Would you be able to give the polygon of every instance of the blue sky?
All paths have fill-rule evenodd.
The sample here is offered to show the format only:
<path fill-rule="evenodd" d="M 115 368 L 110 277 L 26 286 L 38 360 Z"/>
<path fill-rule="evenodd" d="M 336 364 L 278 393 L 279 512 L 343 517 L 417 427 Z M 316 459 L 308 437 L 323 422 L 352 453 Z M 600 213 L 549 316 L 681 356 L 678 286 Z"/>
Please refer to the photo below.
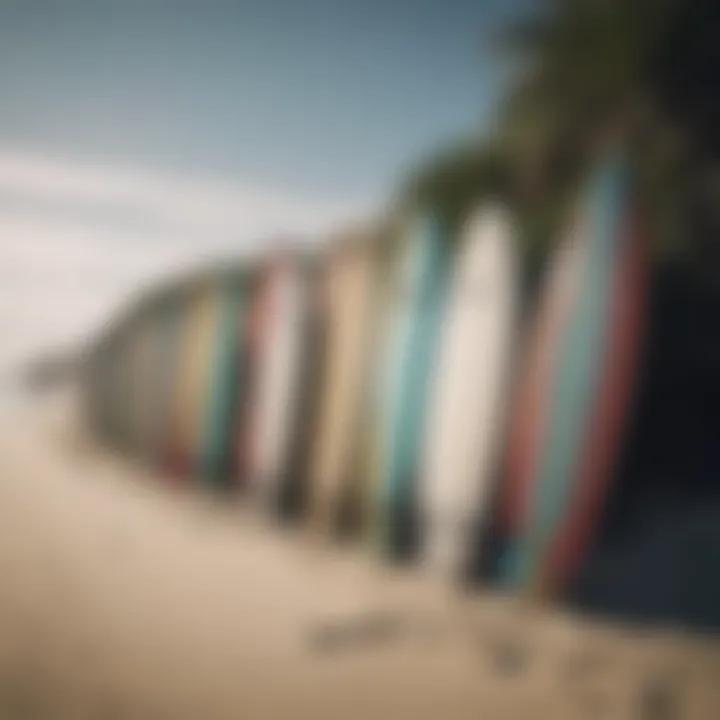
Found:
<path fill-rule="evenodd" d="M 258 0 L 254 1 L 178 0 L 0 0 L 0 331 L 3 335 L 0 370 L 47 346 L 75 342 L 100 324 L 137 286 L 209 257 L 263 249 L 279 233 L 317 240 L 341 224 L 380 207 L 411 168 L 461 136 L 483 131 L 502 83 L 503 67 L 482 49 L 482 38 L 524 0 L 363 0 Z"/>
<path fill-rule="evenodd" d="M 0 5 L 0 144 L 67 156 L 236 178 L 269 187 L 314 194 L 376 197 L 390 189 L 408 167 L 458 135 L 481 128 L 500 81 L 500 67 L 481 55 L 481 36 L 509 11 L 510 0 L 363 0 L 258 0 L 249 2 L 94 0 L 87 2 L 21 2 Z"/>

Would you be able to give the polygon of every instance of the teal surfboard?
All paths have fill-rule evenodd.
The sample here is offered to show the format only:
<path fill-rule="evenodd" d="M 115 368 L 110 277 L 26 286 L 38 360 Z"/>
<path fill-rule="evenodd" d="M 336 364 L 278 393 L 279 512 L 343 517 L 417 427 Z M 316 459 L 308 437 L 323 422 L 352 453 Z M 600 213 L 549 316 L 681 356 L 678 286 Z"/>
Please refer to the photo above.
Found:
<path fill-rule="evenodd" d="M 429 388 L 433 376 L 442 312 L 446 291 L 449 250 L 443 225 L 436 215 L 427 214 L 418 217 L 409 225 L 402 240 L 396 271 L 390 282 L 389 335 L 387 339 L 385 369 L 381 382 L 381 429 L 379 446 L 377 489 L 379 494 L 381 545 L 389 554 L 402 554 L 413 546 L 415 503 L 415 488 L 421 453 Z"/>
<path fill-rule="evenodd" d="M 589 218 L 588 235 L 579 241 L 586 243 L 585 261 L 580 269 L 580 280 L 561 339 L 555 367 L 549 379 L 545 439 L 529 492 L 528 514 L 519 536 L 511 546 L 505 562 L 510 583 L 515 586 L 526 586 L 533 582 L 535 574 L 571 498 L 574 471 L 578 462 L 582 441 L 592 414 L 592 405 L 598 369 L 603 356 L 613 261 L 621 233 L 625 172 L 621 162 L 613 161 L 603 165 L 591 183 L 586 201 Z"/>
<path fill-rule="evenodd" d="M 214 488 L 221 488 L 229 479 L 234 442 L 235 418 L 238 411 L 239 361 L 244 320 L 244 288 L 241 280 L 224 282 L 218 291 L 213 332 L 211 336 L 212 348 L 205 384 L 206 392 L 203 414 L 199 475 Z"/>

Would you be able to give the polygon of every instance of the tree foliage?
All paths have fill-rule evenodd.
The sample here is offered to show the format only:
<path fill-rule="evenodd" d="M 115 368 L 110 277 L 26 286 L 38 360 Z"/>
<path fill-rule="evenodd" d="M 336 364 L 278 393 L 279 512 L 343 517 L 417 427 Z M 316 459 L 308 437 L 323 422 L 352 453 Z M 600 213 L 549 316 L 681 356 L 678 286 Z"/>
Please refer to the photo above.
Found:
<path fill-rule="evenodd" d="M 720 45 L 714 35 L 720 25 L 720 4 L 715 0 L 537 0 L 527 12 L 509 22 L 495 37 L 493 51 L 521 68 L 502 101 L 496 125 L 482 142 L 448 151 L 428 164 L 409 182 L 410 193 L 442 207 L 456 221 L 479 196 L 501 193 L 517 210 L 528 246 L 546 248 L 554 241 L 584 177 L 607 147 L 621 145 L 635 168 L 638 192 L 648 215 L 654 247 L 659 252 L 706 249 L 717 235 L 720 203 L 720 116 L 716 86 L 720 73 Z"/>

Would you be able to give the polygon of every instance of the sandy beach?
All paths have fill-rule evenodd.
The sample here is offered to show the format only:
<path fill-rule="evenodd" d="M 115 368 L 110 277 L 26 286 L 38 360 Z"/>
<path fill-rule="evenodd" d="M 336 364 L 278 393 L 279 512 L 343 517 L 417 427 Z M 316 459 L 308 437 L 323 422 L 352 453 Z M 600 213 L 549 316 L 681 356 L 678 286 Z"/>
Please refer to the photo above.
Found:
<path fill-rule="evenodd" d="M 720 718 L 720 649 L 716 640 L 669 631 L 643 631 L 535 608 L 489 594 L 464 597 L 422 573 L 385 568 L 361 548 L 328 548 L 302 533 L 271 527 L 248 507 L 222 507 L 217 501 L 161 485 L 154 477 L 93 445 L 77 420 L 71 395 L 61 394 L 1 418 L 0 447 L 0 718 L 204 719 L 223 718 L 553 718 Z"/>

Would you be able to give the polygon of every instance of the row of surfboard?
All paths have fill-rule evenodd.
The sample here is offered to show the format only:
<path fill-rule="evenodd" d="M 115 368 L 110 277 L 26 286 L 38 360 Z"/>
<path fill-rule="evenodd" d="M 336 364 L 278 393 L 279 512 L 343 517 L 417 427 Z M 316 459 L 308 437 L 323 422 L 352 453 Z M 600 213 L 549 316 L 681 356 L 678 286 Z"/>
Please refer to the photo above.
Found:
<path fill-rule="evenodd" d="M 320 534 L 363 538 L 385 556 L 415 557 L 444 572 L 460 573 L 480 563 L 507 585 L 546 594 L 558 592 L 571 582 L 599 524 L 630 403 L 640 352 L 646 275 L 642 229 L 621 161 L 609 160 L 598 169 L 536 296 L 528 301 L 520 290 L 520 260 L 511 216 L 501 205 L 480 203 L 455 233 L 429 208 L 407 214 L 390 238 L 359 235 L 343 238 L 318 259 L 285 250 L 240 271 L 215 274 L 162 299 L 98 343 L 90 362 L 89 405 L 98 433 L 180 478 L 194 477 L 211 486 L 249 496 L 280 517 L 300 519 Z"/>

